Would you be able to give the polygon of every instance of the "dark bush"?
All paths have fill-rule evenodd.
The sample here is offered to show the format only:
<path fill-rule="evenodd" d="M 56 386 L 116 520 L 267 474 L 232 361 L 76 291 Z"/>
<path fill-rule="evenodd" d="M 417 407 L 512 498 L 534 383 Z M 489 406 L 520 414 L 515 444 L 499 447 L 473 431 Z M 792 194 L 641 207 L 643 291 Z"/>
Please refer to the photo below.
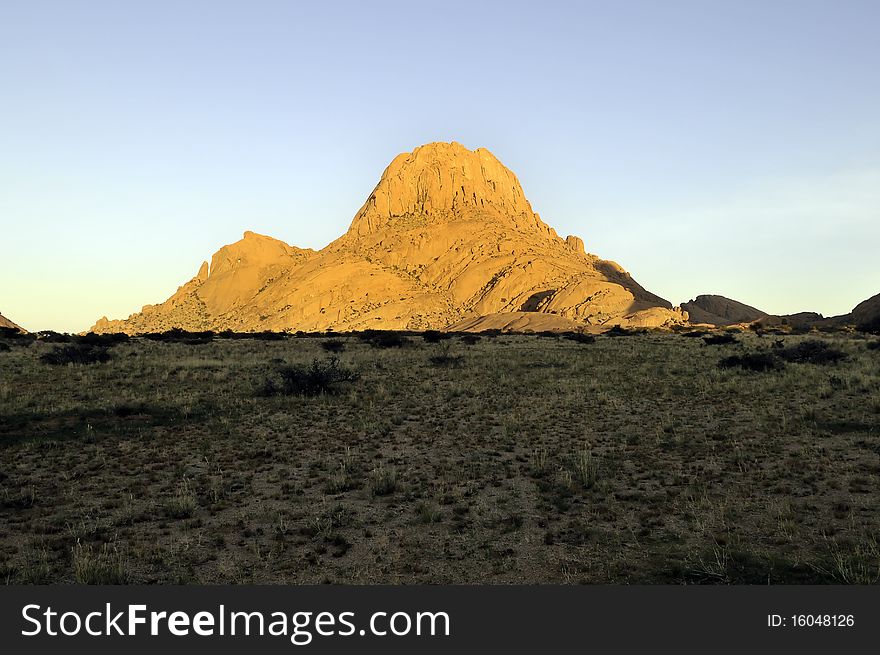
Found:
<path fill-rule="evenodd" d="M 706 345 L 721 345 L 738 343 L 737 339 L 733 334 L 724 333 L 720 334 L 703 336 L 703 340 Z"/>
<path fill-rule="evenodd" d="M 282 332 L 267 331 L 257 332 L 238 332 L 231 330 L 224 330 L 213 335 L 221 339 L 244 340 L 250 339 L 270 341 L 274 341 L 283 340 L 289 336 L 288 333 Z M 195 334 L 203 334 L 201 333 L 192 333 Z"/>
<path fill-rule="evenodd" d="M 51 330 L 43 331 L 35 333 L 36 338 L 40 341 L 48 343 L 69 343 L 73 341 L 72 337 L 68 334 L 59 333 Z"/>
<path fill-rule="evenodd" d="M 880 334 L 880 316 L 878 316 L 869 321 L 864 322 L 856 326 L 856 329 L 861 332 L 864 332 L 874 334 Z"/>
<path fill-rule="evenodd" d="M 425 342 L 430 343 L 438 343 L 443 340 L 450 339 L 453 335 L 450 333 L 443 332 L 436 330 L 426 330 L 422 335 Z"/>
<path fill-rule="evenodd" d="M 339 339 L 331 339 L 321 343 L 321 347 L 326 351 L 332 353 L 341 353 L 345 351 L 346 347 L 345 342 Z"/>
<path fill-rule="evenodd" d="M 372 337 L 369 342 L 373 347 L 386 349 L 389 348 L 399 348 L 408 343 L 408 339 L 404 336 L 398 333 L 392 332 L 380 332 Z"/>
<path fill-rule="evenodd" d="M 794 346 L 779 349 L 777 352 L 778 356 L 788 362 L 801 363 L 809 363 L 823 365 L 832 364 L 837 362 L 846 358 L 847 354 L 842 350 L 824 341 L 813 339 L 804 341 Z"/>
<path fill-rule="evenodd" d="M 869 350 L 876 350 L 880 349 L 880 340 L 874 340 L 869 342 L 868 341 L 867 348 Z"/>
<path fill-rule="evenodd" d="M 644 333 L 644 330 L 636 330 L 627 328 L 617 325 L 615 325 L 605 332 L 605 336 L 614 337 L 633 336 Z"/>
<path fill-rule="evenodd" d="M 253 332 L 249 336 L 254 339 L 258 340 L 271 341 L 277 341 L 284 340 L 288 335 L 283 332 L 269 331 Z"/>
<path fill-rule="evenodd" d="M 783 369 L 785 364 L 777 357 L 773 354 L 768 352 L 759 352 L 757 353 L 750 353 L 743 355 L 737 355 L 726 357 L 719 362 L 719 368 L 734 368 L 738 367 L 746 370 L 763 372 L 767 371 Z"/>
<path fill-rule="evenodd" d="M 0 339 L 4 340 L 7 346 L 21 346 L 25 347 L 29 346 L 34 342 L 35 338 L 33 334 L 22 332 L 15 328 L 2 327 L 0 330 Z"/>
<path fill-rule="evenodd" d="M 122 333 L 108 333 L 98 334 L 90 332 L 90 333 L 76 337 L 75 342 L 82 345 L 89 345 L 109 347 L 121 343 L 128 342 L 130 339 L 129 335 Z"/>
<path fill-rule="evenodd" d="M 481 336 L 477 334 L 470 333 L 467 333 L 460 335 L 459 340 L 463 343 L 467 345 L 474 345 L 481 340 Z"/>
<path fill-rule="evenodd" d="M 583 344 L 593 344 L 596 340 L 595 336 L 591 334 L 579 332 L 568 332 L 561 335 L 563 338 Z"/>
<path fill-rule="evenodd" d="M 56 348 L 52 351 L 41 356 L 40 360 L 50 365 L 85 364 L 101 363 L 108 361 L 111 357 L 107 346 L 84 344 L 69 344 L 71 345 L 61 346 Z"/>
<path fill-rule="evenodd" d="M 12 349 L 11 348 L 7 343 L 0 341 L 0 352 L 8 352 Z"/>
<path fill-rule="evenodd" d="M 339 385 L 356 381 L 360 376 L 358 372 L 340 367 L 337 358 L 332 357 L 323 362 L 315 359 L 309 367 L 296 365 L 286 366 L 279 368 L 274 376 L 268 379 L 260 391 L 260 395 L 288 395 L 317 396 L 325 394 L 338 394 L 341 390 Z"/>
<path fill-rule="evenodd" d="M 145 334 L 141 336 L 154 341 L 178 343 L 182 343 L 188 345 L 199 345 L 211 342 L 214 338 L 215 334 L 210 331 L 203 331 L 191 332 L 177 328 L 173 328 L 164 332 Z"/>
<path fill-rule="evenodd" d="M 24 337 L 25 333 L 21 332 L 19 329 L 11 327 L 0 327 L 0 338 L 5 338 L 12 339 Z"/>
<path fill-rule="evenodd" d="M 704 335 L 709 334 L 703 330 L 691 330 L 693 331 L 681 332 L 680 335 L 684 337 L 695 338 L 703 337 Z"/>

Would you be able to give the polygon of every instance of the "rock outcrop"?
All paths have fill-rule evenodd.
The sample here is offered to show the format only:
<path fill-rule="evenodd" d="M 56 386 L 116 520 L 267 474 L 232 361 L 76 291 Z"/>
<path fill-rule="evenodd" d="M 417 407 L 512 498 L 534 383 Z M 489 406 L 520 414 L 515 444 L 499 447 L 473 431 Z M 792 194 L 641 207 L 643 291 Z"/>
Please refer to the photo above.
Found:
<path fill-rule="evenodd" d="M 509 329 L 555 324 L 561 329 L 594 329 L 616 325 L 667 326 L 683 322 L 687 315 L 637 284 L 619 265 L 585 252 L 582 240 L 574 235 L 562 240 L 532 209 L 517 178 L 486 149 L 471 151 L 457 143 L 430 143 L 393 159 L 344 235 L 320 251 L 297 249 L 274 239 L 247 232 L 241 241 L 223 248 L 165 303 L 150 306 L 122 321 L 98 320 L 93 331 L 148 332 L 178 327 L 190 330 L 285 330 L 442 329 L 458 325 L 504 325 Z"/>
<path fill-rule="evenodd" d="M 852 311 L 850 315 L 850 321 L 859 328 L 874 331 L 880 331 L 880 294 L 878 294 L 858 304 Z"/>
<path fill-rule="evenodd" d="M 20 326 L 0 314 L 0 328 L 16 330 L 23 333 L 27 332 Z"/>
<path fill-rule="evenodd" d="M 724 326 L 742 323 L 750 323 L 768 316 L 767 313 L 746 304 L 718 295 L 699 295 L 693 300 L 681 304 L 681 308 L 689 313 L 690 322 Z"/>

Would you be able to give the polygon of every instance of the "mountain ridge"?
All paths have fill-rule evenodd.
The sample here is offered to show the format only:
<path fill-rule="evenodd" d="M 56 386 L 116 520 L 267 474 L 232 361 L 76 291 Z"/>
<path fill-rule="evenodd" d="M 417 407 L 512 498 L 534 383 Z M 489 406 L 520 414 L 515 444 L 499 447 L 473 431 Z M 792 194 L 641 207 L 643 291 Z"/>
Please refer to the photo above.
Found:
<path fill-rule="evenodd" d="M 455 142 L 426 144 L 393 159 L 343 235 L 319 251 L 297 248 L 267 236 L 246 232 L 241 240 L 223 247 L 164 303 L 149 306 L 123 320 L 99 319 L 92 331 L 150 332 L 178 327 L 193 330 L 286 330 L 441 329 L 485 316 L 516 312 L 546 315 L 541 325 L 553 324 L 555 315 L 560 329 L 569 329 L 572 321 L 584 329 L 616 325 L 663 326 L 683 323 L 688 317 L 667 301 L 641 287 L 620 265 L 586 252 L 582 240 L 573 234 L 563 239 L 533 211 L 516 176 L 484 147 L 472 151 Z"/>

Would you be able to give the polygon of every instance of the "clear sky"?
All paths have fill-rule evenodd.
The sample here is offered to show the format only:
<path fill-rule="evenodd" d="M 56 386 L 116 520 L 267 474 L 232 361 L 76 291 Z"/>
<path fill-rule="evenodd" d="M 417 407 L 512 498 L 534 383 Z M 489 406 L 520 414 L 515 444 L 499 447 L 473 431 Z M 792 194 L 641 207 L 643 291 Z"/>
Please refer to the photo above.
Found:
<path fill-rule="evenodd" d="M 318 249 L 342 233 L 394 155 L 426 142 L 456 140 L 471 148 L 486 147 L 518 175 L 535 210 L 561 234 L 579 234 L 589 251 L 619 262 L 644 286 L 677 304 L 701 293 L 720 293 L 776 313 L 810 310 L 839 315 L 880 289 L 880 2 L 848 0 L 493 2 L 173 1 L 91 2 L 29 0 L 0 6 L 0 312 L 29 329 L 84 330 L 103 314 L 116 319 L 168 297 L 221 245 L 238 240 L 245 228 Z"/>

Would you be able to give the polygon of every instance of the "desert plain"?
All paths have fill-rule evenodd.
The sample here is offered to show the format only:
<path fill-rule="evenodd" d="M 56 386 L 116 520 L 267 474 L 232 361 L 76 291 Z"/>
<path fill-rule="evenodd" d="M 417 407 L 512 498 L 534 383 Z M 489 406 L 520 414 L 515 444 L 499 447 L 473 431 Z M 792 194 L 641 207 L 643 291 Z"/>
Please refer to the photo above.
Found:
<path fill-rule="evenodd" d="M 150 338 L 115 335 L 45 339 L 7 333 L 0 357 L 0 579 L 7 583 L 647 583 L 702 584 L 876 583 L 880 577 L 880 498 L 880 351 L 877 337 L 846 331 L 800 334 L 685 329 L 678 331 L 618 330 L 602 335 L 386 333 L 311 335 L 195 335 L 168 333 Z M 283 374 L 308 376 L 316 371 L 318 387 L 285 387 Z M 52 360 L 63 349 L 102 355 L 82 363 Z M 744 356 L 773 366 L 720 366 Z M 798 358 L 817 344 L 833 357 Z"/>

